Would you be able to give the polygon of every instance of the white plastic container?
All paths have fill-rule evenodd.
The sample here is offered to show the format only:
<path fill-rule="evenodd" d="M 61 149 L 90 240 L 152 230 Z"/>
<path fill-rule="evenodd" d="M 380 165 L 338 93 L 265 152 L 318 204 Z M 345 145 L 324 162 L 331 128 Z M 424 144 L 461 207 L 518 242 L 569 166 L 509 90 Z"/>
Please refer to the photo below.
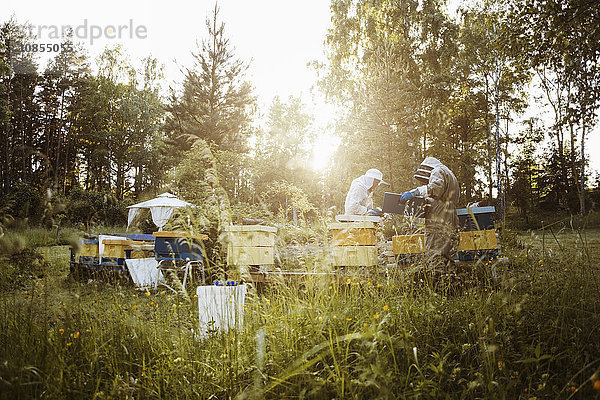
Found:
<path fill-rule="evenodd" d="M 199 333 L 204 336 L 210 332 L 222 330 L 237 329 L 241 328 L 243 322 L 244 304 L 247 288 L 244 284 L 235 286 L 201 286 L 197 287 L 197 291 L 199 312 Z"/>

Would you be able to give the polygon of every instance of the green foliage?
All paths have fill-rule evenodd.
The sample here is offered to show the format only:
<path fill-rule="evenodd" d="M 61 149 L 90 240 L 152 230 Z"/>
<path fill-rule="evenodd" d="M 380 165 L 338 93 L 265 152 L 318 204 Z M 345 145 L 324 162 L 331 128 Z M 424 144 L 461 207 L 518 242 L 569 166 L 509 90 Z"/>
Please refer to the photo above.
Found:
<path fill-rule="evenodd" d="M 91 224 L 118 225 L 124 225 L 127 220 L 127 215 L 126 202 L 120 201 L 110 194 L 101 192 L 86 190 L 79 188 L 74 188 L 71 192 L 65 211 L 66 218 L 73 224 L 81 223 L 87 227 Z"/>
<path fill-rule="evenodd" d="M 0 378 L 0 398 L 67 397 L 73 394 L 91 398 L 207 398 L 214 395 L 225 398 L 421 398 L 425 399 L 570 398 L 596 398 L 598 393 L 593 387 L 600 369 L 600 346 L 591 339 L 600 323 L 597 279 L 593 267 L 598 261 L 596 243 L 598 231 L 573 231 L 560 233 L 553 246 L 544 246 L 540 232 L 532 234 L 504 230 L 502 241 L 508 264 L 494 266 L 484 263 L 470 267 L 471 283 L 453 294 L 443 288 L 436 292 L 415 280 L 407 269 L 379 278 L 357 272 L 336 280 L 324 278 L 304 280 L 302 284 L 272 284 L 260 292 L 251 288 L 246 297 L 243 329 L 200 336 L 197 331 L 198 309 L 185 303 L 166 288 L 146 292 L 97 282 L 82 285 L 66 281 L 66 247 L 49 249 L 43 253 L 54 265 L 46 265 L 43 278 L 27 271 L 31 262 L 40 259 L 24 251 L 15 261 L 23 272 L 11 290 L 0 293 Z M 565 249 L 558 253 L 558 242 Z"/>

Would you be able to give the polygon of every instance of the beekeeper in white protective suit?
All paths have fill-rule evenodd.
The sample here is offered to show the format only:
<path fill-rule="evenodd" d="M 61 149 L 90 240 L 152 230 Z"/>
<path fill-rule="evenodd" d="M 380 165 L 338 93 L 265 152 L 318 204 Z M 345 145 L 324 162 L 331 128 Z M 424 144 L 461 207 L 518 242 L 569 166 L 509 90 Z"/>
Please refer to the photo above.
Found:
<path fill-rule="evenodd" d="M 345 215 L 374 215 L 379 216 L 383 215 L 382 210 L 373 208 L 373 190 L 380 184 L 389 185 L 387 182 L 383 181 L 383 174 L 377 169 L 369 169 L 364 175 L 354 179 L 347 194 L 345 201 Z"/>

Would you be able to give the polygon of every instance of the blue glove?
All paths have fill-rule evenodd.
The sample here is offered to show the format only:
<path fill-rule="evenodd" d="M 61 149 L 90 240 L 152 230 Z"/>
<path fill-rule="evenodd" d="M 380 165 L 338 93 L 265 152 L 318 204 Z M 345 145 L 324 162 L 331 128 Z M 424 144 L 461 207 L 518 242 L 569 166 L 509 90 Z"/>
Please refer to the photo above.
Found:
<path fill-rule="evenodd" d="M 367 214 L 371 216 L 383 216 L 383 214 L 384 214 L 382 210 L 378 208 L 368 208 L 367 210 Z"/>
<path fill-rule="evenodd" d="M 406 202 L 414 197 L 415 197 L 415 193 L 412 192 L 414 191 L 409 191 L 402 193 L 402 194 L 399 200 L 400 203 L 406 203 Z"/>

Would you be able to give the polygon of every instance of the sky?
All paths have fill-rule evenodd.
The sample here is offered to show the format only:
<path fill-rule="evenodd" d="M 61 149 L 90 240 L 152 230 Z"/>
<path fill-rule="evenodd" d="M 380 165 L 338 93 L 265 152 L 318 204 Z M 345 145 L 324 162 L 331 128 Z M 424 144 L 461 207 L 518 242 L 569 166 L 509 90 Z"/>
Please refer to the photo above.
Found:
<path fill-rule="evenodd" d="M 315 85 L 316 73 L 306 65 L 312 61 L 325 61 L 324 42 L 330 23 L 329 0 L 219 0 L 220 18 L 225 24 L 225 31 L 237 57 L 250 63 L 248 78 L 253 84 L 263 119 L 274 96 L 278 95 L 283 101 L 291 95 L 302 97 L 309 111 L 315 114 L 319 135 L 313 151 L 312 165 L 316 170 L 325 167 L 339 142 L 328 126 L 328 122 L 336 117 L 334 108 L 326 104 Z M 181 68 L 192 66 L 192 52 L 207 35 L 205 21 L 214 8 L 215 1 L 153 0 L 106 0 L 95 3 L 71 0 L 36 1 L 24 0 L 2 0 L 7 5 L 0 9 L 0 20 L 5 21 L 14 15 L 19 23 L 31 23 L 36 31 L 41 32 L 40 42 L 59 43 L 51 38 L 51 30 L 66 25 L 81 27 L 79 32 L 87 36 L 79 40 L 92 58 L 97 57 L 107 45 L 122 44 L 134 65 L 150 54 L 165 65 L 165 87 L 175 86 L 182 81 Z M 600 171 L 600 153 L 592 151 L 600 147 L 600 129 L 596 129 L 586 146 L 592 157 L 592 167 Z M 118 37 L 119 26 L 125 26 Z M 116 36 L 112 40 L 104 36 Z"/>

